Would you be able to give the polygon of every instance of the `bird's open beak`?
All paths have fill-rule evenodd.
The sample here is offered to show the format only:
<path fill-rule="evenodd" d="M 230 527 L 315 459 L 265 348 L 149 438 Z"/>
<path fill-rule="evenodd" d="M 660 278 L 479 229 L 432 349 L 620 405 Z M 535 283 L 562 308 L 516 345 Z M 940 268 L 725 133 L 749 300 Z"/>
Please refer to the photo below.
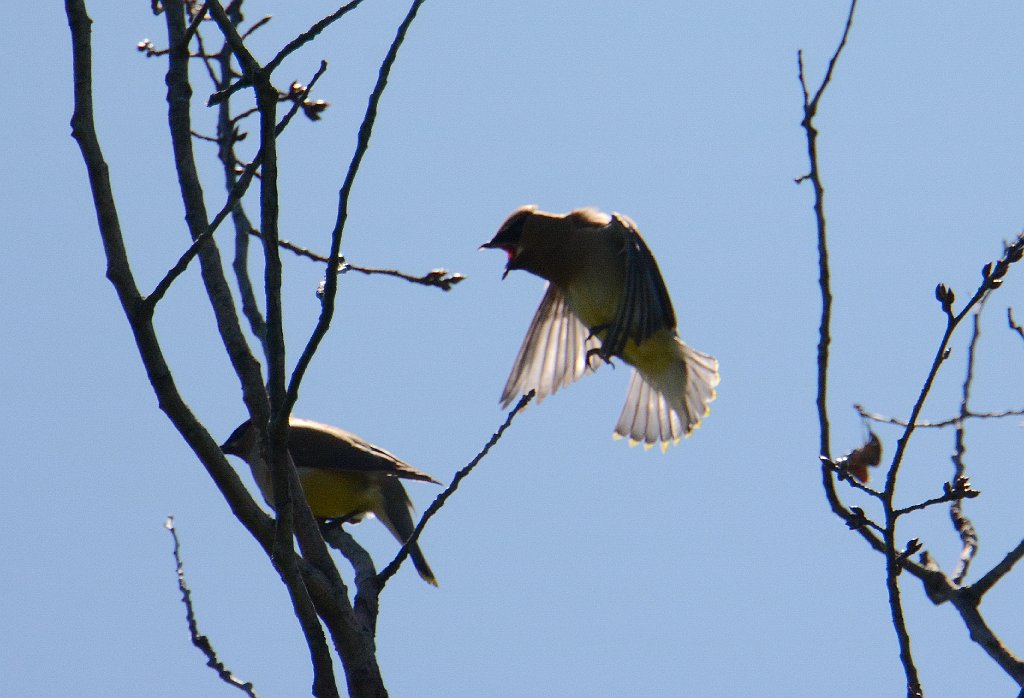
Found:
<path fill-rule="evenodd" d="M 502 244 L 497 243 L 492 240 L 483 244 L 479 248 L 479 250 L 490 249 L 499 249 L 506 252 L 508 259 L 505 270 L 502 276 L 503 281 L 506 277 L 511 269 L 510 266 L 515 253 L 515 251 Z"/>

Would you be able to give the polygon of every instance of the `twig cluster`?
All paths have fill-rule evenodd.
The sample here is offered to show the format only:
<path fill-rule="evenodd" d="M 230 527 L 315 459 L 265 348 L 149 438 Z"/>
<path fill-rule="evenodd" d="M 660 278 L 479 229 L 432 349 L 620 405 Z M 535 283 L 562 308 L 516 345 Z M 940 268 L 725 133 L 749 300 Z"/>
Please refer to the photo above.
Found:
<path fill-rule="evenodd" d="M 286 373 L 280 249 L 300 250 L 279 238 L 277 139 L 300 110 L 312 122 L 320 120 L 330 103 L 310 95 L 328 66 L 323 60 L 307 84 L 292 81 L 284 91 L 274 86 L 273 74 L 284 60 L 359 6 L 362 0 L 347 2 L 284 45 L 270 61 L 262 65 L 246 47 L 245 40 L 269 21 L 268 16 L 246 25 L 242 11 L 243 0 L 151 0 L 152 11 L 164 17 L 167 34 L 166 49 L 146 38 L 137 45 L 141 54 L 167 60 L 168 122 L 189 239 L 187 248 L 148 295 L 139 291 L 124 242 L 106 163 L 96 133 L 92 98 L 91 23 L 83 0 L 65 0 L 73 43 L 75 102 L 72 130 L 86 164 L 107 261 L 107 274 L 118 295 L 160 406 L 199 458 L 236 516 L 263 548 L 285 584 L 310 651 L 314 696 L 329 698 L 340 695 L 334 672 L 331 644 L 342 662 L 350 696 L 387 696 L 376 655 L 374 636 L 381 589 L 405 558 L 408 543 L 381 575 L 375 574 L 370 556 L 343 530 L 325 532 L 356 570 L 356 593 L 352 599 L 305 500 L 286 446 L 288 418 L 303 378 L 333 318 L 338 275 L 345 271 L 386 275 L 448 291 L 464 277 L 438 269 L 421 276 L 348 264 L 340 254 L 352 189 L 373 132 L 378 107 L 401 46 L 424 0 L 412 0 L 380 66 L 338 198 L 338 209 L 327 255 L 304 255 L 324 265 L 320 317 L 291 374 Z M 272 471 L 276 518 L 269 518 L 254 501 L 213 438 L 185 402 L 168 365 L 153 320 L 161 300 L 194 262 L 198 262 L 201 278 L 252 423 L 259 426 L 260 448 Z M 193 146 L 194 141 L 215 144 L 223 169 L 228 197 L 214 217 L 207 211 Z M 215 107 L 216 133 L 208 136 L 193 126 L 191 65 L 198 61 L 215 87 L 207 105 Z M 253 695 L 251 686 L 235 679 L 216 658 L 209 641 L 198 633 L 173 528 L 169 523 L 191 637 L 223 679 Z M 241 298 L 237 308 L 222 264 L 216 231 L 229 218 L 234 228 L 234 258 L 231 266 Z M 249 241 L 258 229 L 266 277 L 260 299 L 249 274 Z M 524 397 L 484 448 L 444 494 L 445 499 L 495 443 L 530 397 Z M 253 181 L 258 181 L 258 224 L 249 216 L 244 197 Z M 233 112 L 233 95 L 251 88 L 256 106 Z M 242 330 L 243 317 L 260 343 L 262 366 Z M 206 26 L 215 26 L 221 48 L 210 50 L 203 33 Z M 412 541 L 445 500 L 441 497 L 422 517 Z M 236 149 L 256 140 L 255 153 L 244 159 Z M 249 118 L 255 122 L 253 139 L 240 125 Z M 278 119 L 277 109 L 287 103 L 287 113 Z"/>
<path fill-rule="evenodd" d="M 1000 258 L 983 266 L 980 285 L 958 311 L 954 291 L 942 283 L 935 288 L 935 296 L 946 319 L 946 326 L 919 394 L 907 419 L 887 418 L 855 405 L 862 418 L 903 427 L 893 455 L 886 468 L 884 486 L 879 490 L 866 486 L 866 468 L 853 469 L 849 463 L 856 452 L 834 460 L 830 454 L 830 431 L 827 396 L 832 295 L 829 272 L 824 194 L 817 153 L 818 132 L 814 124 L 820 101 L 832 78 L 838 60 L 850 34 L 857 2 L 851 2 L 843 35 L 829 63 L 826 74 L 812 97 L 806 81 L 802 54 L 798 54 L 798 69 L 804 104 L 804 125 L 811 171 L 796 182 L 812 182 L 819 253 L 819 277 L 823 309 L 819 328 L 817 401 L 821 441 L 820 454 L 824 492 L 833 512 L 873 548 L 884 555 L 890 611 L 907 683 L 907 696 L 913 698 L 924 694 L 913 658 L 897 579 L 905 571 L 922 580 L 926 594 L 935 604 L 950 602 L 960 614 L 971 636 L 1008 675 L 1024 688 L 1024 663 L 1008 650 L 985 622 L 979 608 L 983 595 L 1024 556 L 1024 541 L 972 585 L 962 586 L 978 546 L 978 533 L 963 511 L 963 501 L 980 496 L 966 477 L 965 452 L 965 424 L 970 420 L 1024 414 L 1024 410 L 981 412 L 970 409 L 969 401 L 975 361 L 975 350 L 980 334 L 979 315 L 987 295 L 999 288 L 1010 269 L 1024 257 L 1024 233 L 1006 246 Z M 941 494 L 909 506 L 895 507 L 894 500 L 899 473 L 912 435 L 918 427 L 955 427 L 954 477 L 943 485 Z M 919 416 L 941 366 L 949 358 L 951 337 L 968 315 L 973 315 L 974 329 L 968 351 L 967 369 L 959 412 L 955 417 L 939 422 L 922 422 Z M 896 525 L 903 516 L 943 503 L 951 503 L 950 518 L 961 541 L 960 563 L 949 577 L 934 562 L 919 538 L 902 543 L 897 540 Z M 845 505 L 835 486 L 843 481 L 880 503 L 884 517 L 879 523 L 869 518 L 861 507 Z M 1024 330 L 1015 327 L 1011 311 L 1007 322 L 1024 337 Z"/>

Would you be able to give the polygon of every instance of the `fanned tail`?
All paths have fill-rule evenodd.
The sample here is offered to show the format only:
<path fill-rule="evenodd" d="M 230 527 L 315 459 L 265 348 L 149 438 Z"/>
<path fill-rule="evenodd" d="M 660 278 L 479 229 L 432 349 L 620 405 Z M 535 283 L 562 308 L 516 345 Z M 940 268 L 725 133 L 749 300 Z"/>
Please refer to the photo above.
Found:
<path fill-rule="evenodd" d="M 631 445 L 643 443 L 646 449 L 660 442 L 663 451 L 691 433 L 701 425 L 702 419 L 710 413 L 709 405 L 716 397 L 715 387 L 719 383 L 718 362 L 714 357 L 695 350 L 677 339 L 678 361 L 657 375 L 648 375 L 634 369 L 624 406 L 614 432 L 615 438 L 628 437 Z"/>

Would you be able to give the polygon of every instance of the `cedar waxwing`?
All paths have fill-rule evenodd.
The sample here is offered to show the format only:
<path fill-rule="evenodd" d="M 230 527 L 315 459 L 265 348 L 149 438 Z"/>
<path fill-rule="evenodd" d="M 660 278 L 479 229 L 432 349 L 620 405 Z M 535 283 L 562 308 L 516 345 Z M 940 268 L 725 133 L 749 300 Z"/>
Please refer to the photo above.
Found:
<path fill-rule="evenodd" d="M 535 389 L 538 401 L 573 382 L 616 355 L 635 368 L 614 437 L 628 436 L 632 445 L 643 442 L 647 448 L 660 441 L 663 450 L 697 428 L 708 413 L 719 380 L 717 359 L 688 347 L 678 337 L 672 304 L 655 260 L 632 220 L 619 214 L 608 215 L 593 209 L 578 209 L 563 215 L 541 212 L 534 206 L 524 206 L 511 213 L 492 240 L 481 247 L 501 249 L 509 255 L 505 273 L 520 268 L 548 280 L 549 284 L 520 349 L 500 400 L 505 408 L 518 396 Z"/>
<path fill-rule="evenodd" d="M 340 428 L 308 420 L 291 417 L 289 424 L 288 448 L 311 511 L 317 519 L 336 519 L 355 523 L 371 512 L 385 525 L 403 545 L 414 532 L 410 500 L 399 478 L 440 483 L 429 475 L 411 466 L 389 453 Z M 249 464 L 254 478 L 265 500 L 273 508 L 273 487 L 271 470 L 261 456 L 256 432 L 247 420 L 235 430 L 221 448 L 224 453 L 238 456 Z M 415 568 L 424 580 L 436 586 L 437 582 L 418 545 L 414 543 L 409 552 Z"/>

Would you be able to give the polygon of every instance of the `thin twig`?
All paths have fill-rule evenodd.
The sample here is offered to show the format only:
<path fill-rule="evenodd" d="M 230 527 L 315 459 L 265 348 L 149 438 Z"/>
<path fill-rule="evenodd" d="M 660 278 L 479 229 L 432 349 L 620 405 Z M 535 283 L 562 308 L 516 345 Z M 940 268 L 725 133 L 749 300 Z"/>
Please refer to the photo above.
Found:
<path fill-rule="evenodd" d="M 1024 327 L 1016 323 L 1013 315 L 1013 311 L 1011 307 L 1007 307 L 1007 312 L 1008 326 L 1013 330 L 1024 340 Z"/>
<path fill-rule="evenodd" d="M 187 28 L 183 37 L 183 41 L 186 46 L 191 42 L 192 37 L 196 35 L 201 22 L 205 20 L 208 10 L 207 6 L 205 3 L 195 15 Z"/>
<path fill-rule="evenodd" d="M 952 582 L 957 585 L 961 584 L 966 577 L 971 563 L 977 552 L 979 543 L 977 532 L 973 524 L 963 512 L 963 499 L 956 499 L 950 505 L 950 517 L 954 528 L 961 540 L 962 546 L 957 566 L 952 575 Z M 959 414 L 963 417 L 969 412 L 970 392 L 973 381 L 977 345 L 981 335 L 980 318 L 986 302 L 983 298 L 973 316 L 973 325 L 967 353 L 965 377 L 962 387 L 962 395 Z M 954 483 L 966 478 L 966 468 L 964 457 L 966 450 L 966 436 L 963 421 L 955 428 L 954 445 L 954 453 L 951 458 L 954 468 Z"/>
<path fill-rule="evenodd" d="M 256 31 L 271 21 L 272 17 L 268 15 L 263 17 L 257 21 L 251 26 L 241 35 L 243 39 L 247 39 Z"/>
<path fill-rule="evenodd" d="M 384 275 L 402 279 L 409 282 L 431 287 L 437 287 L 444 291 L 448 291 L 466 278 L 462 274 L 449 272 L 444 269 L 435 269 L 421 276 L 413 276 L 397 270 L 367 267 L 351 264 L 342 257 L 338 265 L 338 273 L 342 274 L 349 271 L 359 272 L 366 275 Z M 281 248 L 289 251 L 298 256 L 325 263 L 330 261 L 328 257 L 316 252 L 286 240 L 279 239 L 278 244 Z M 250 227 L 249 233 L 256 238 L 263 239 L 260 231 Z"/>
<path fill-rule="evenodd" d="M 424 0 L 414 0 L 408 12 L 400 25 L 378 72 L 378 78 L 368 100 L 367 108 L 359 130 L 356 148 L 347 170 L 345 178 L 339 193 L 339 201 L 336 222 L 332 232 L 329 259 L 339 259 L 342 238 L 347 221 L 350 195 L 363 158 L 368 148 L 376 119 L 378 107 L 400 48 Z M 293 370 L 287 391 L 286 409 L 294 404 L 298 397 L 299 386 L 321 341 L 328 331 L 334 313 L 337 288 L 337 275 L 331 272 L 329 267 L 321 297 L 321 311 L 316 325 Z M 276 233 L 272 238 L 276 243 Z"/>
<path fill-rule="evenodd" d="M 359 5 L 363 0 L 352 0 L 330 15 L 320 20 L 309 29 L 291 41 L 266 65 L 265 69 L 268 75 L 274 71 L 290 54 L 313 39 L 329 26 Z M 241 89 L 251 84 L 249 76 L 244 76 L 231 85 L 214 93 L 208 100 L 208 106 L 212 106 L 222 101 Z"/>
<path fill-rule="evenodd" d="M 405 543 L 396 556 L 377 576 L 377 583 L 380 588 L 384 587 L 387 582 L 397 571 L 408 555 L 410 549 L 418 540 L 427 523 L 457 489 L 462 480 L 467 476 L 498 442 L 504 433 L 510 426 L 515 417 L 535 396 L 536 391 L 532 390 L 522 397 L 508 414 L 504 422 L 490 438 L 481 451 L 464 467 L 457 472 L 446 489 L 440 493 L 425 511 L 409 539 Z"/>
<path fill-rule="evenodd" d="M 842 37 L 830 61 L 823 80 L 812 98 L 806 83 L 802 52 L 798 52 L 798 70 L 803 96 L 804 117 L 802 123 L 806 136 L 810 168 L 808 174 L 796 182 L 810 181 L 814 190 L 814 208 L 818 234 L 819 274 L 822 302 L 821 320 L 819 325 L 817 402 L 820 434 L 820 454 L 822 458 L 822 478 L 826 496 L 833 511 L 851 525 L 853 514 L 841 501 L 836 490 L 833 472 L 825 463 L 831 461 L 829 438 L 830 430 L 827 407 L 827 381 L 832 297 L 830 288 L 826 225 L 824 209 L 824 188 L 821 181 L 817 152 L 818 131 L 813 123 L 821 100 L 832 78 L 836 65 L 849 36 L 856 7 L 856 0 L 852 0 Z M 887 573 L 887 587 L 891 613 L 900 648 L 900 655 L 907 681 L 907 695 L 911 698 L 921 695 L 921 687 L 910 649 L 910 641 L 901 604 L 897 576 L 902 568 L 895 546 L 895 519 L 892 515 L 891 496 L 888 479 L 883 502 L 887 503 L 884 542 Z M 873 545 L 878 541 L 864 525 L 855 529 Z"/>
<path fill-rule="evenodd" d="M 293 536 L 298 532 L 301 540 L 316 537 L 325 556 L 329 555 L 304 501 L 295 502 L 289 480 L 297 478 L 286 450 L 287 410 L 282 410 L 284 386 L 284 344 L 280 305 L 280 265 L 275 244 L 268 244 L 266 266 L 269 362 L 267 386 L 261 389 L 264 401 L 269 397 L 269 415 L 264 402 L 249 405 L 251 417 L 260 425 L 270 421 L 269 440 L 261 437 L 261 448 L 272 469 L 276 515 L 272 560 L 286 586 L 309 650 L 313 673 L 313 694 L 319 698 L 334 698 L 340 695 L 334 673 L 333 659 L 313 602 L 298 565 Z M 217 0 L 207 0 L 207 7 L 246 74 L 253 76 L 260 112 L 260 149 L 262 153 L 261 226 L 271 240 L 276 239 L 277 207 L 276 174 L 276 92 L 239 36 L 236 28 Z M 188 76 L 187 52 L 172 50 L 168 72 L 169 91 L 178 89 L 177 99 L 170 100 L 172 138 L 186 205 L 187 216 L 194 239 L 207 236 L 208 224 L 191 148 L 189 107 L 192 92 Z M 173 49 L 178 43 L 175 39 L 183 33 L 183 6 L 173 0 L 165 0 L 169 42 Z M 200 256 L 216 257 L 218 280 L 223 283 L 223 272 L 215 245 L 206 243 L 200 250 Z M 312 537 L 294 525 L 296 507 L 303 511 L 299 521 L 312 529 Z"/>
<path fill-rule="evenodd" d="M 450 291 L 452 287 L 465 279 L 463 275 L 456 273 L 450 273 L 444 269 L 435 269 L 422 276 L 417 277 L 406 274 L 397 270 L 363 267 L 344 262 L 338 273 L 343 273 L 349 270 L 359 272 L 366 275 L 384 275 L 399 278 L 409 282 L 431 287 L 439 288 L 444 292 Z"/>
<path fill-rule="evenodd" d="M 944 488 L 945 492 L 941 495 L 913 505 L 892 510 L 893 516 L 897 518 L 916 511 L 922 510 L 931 506 L 947 502 L 959 502 L 965 499 L 970 499 L 979 496 L 980 492 L 972 488 L 966 478 L 958 478 L 952 483 L 945 483 Z M 959 487 L 956 483 L 963 483 Z"/>
<path fill-rule="evenodd" d="M 180 551 L 180 543 L 175 529 L 173 517 L 168 517 L 165 521 L 165 527 L 170 533 L 173 539 L 173 554 L 175 561 L 178 584 L 186 610 L 186 619 L 192 644 L 200 650 L 207 658 L 207 665 L 214 670 L 222 681 L 242 691 L 253 698 L 258 698 L 252 683 L 239 680 L 218 658 L 209 638 L 199 632 L 191 596 L 191 592 L 186 582 Z"/>
<path fill-rule="evenodd" d="M 1002 285 L 1002 280 L 1011 265 L 1021 260 L 1024 255 L 1024 233 L 1004 251 L 1003 256 L 995 263 L 990 263 L 983 268 L 983 281 L 959 313 L 953 313 L 951 309 L 952 297 L 949 303 L 943 303 L 947 318 L 947 326 L 939 343 L 927 376 L 905 426 L 903 434 L 898 441 L 896 450 L 888 473 L 885 491 L 891 498 L 900 466 L 908 443 L 918 422 L 918 418 L 940 367 L 947 357 L 949 343 L 953 333 L 961 322 L 982 300 L 990 290 L 997 288 Z"/>
<path fill-rule="evenodd" d="M 919 421 L 914 424 L 915 428 L 946 428 L 959 425 L 970 419 L 995 419 L 1013 416 L 1024 416 L 1024 409 L 1009 409 L 1009 410 L 985 412 L 977 412 L 969 410 L 962 414 L 945 420 L 935 421 Z M 854 408 L 861 417 L 873 421 L 907 428 L 909 421 L 868 411 L 861 404 L 853 404 Z"/>
<path fill-rule="evenodd" d="M 249 237 L 247 232 L 252 226 L 244 205 L 240 198 L 242 194 L 240 190 L 233 201 L 232 196 L 239 182 L 239 160 L 234 147 L 241 137 L 236 127 L 237 117 L 232 117 L 230 100 L 223 100 L 217 108 L 217 131 L 219 138 L 218 158 L 222 163 L 226 186 L 229 193 L 229 201 L 222 210 L 226 212 L 230 210 L 235 233 L 234 253 L 232 267 L 239 290 L 241 309 L 253 333 L 259 341 L 265 357 L 267 353 L 267 330 L 265 320 L 259 306 L 248 270 Z M 229 85 L 235 74 L 232 68 L 232 53 L 230 47 L 225 40 L 218 55 L 220 71 L 213 81 L 216 88 Z M 224 9 L 232 22 L 237 25 L 243 21 L 240 2 L 232 2 Z M 247 178 L 254 178 L 258 165 L 253 162 Z M 241 172 L 244 176 L 247 170 L 242 166 Z"/>
<path fill-rule="evenodd" d="M 173 282 L 185 272 L 204 244 L 211 239 L 223 221 L 246 192 L 262 162 L 262 147 L 252 162 L 247 165 L 230 191 L 226 202 L 214 217 L 204 233 L 195 238 L 189 247 L 161 280 L 150 294 L 145 297 L 144 308 L 151 313 L 157 304 L 164 296 Z M 280 135 L 302 105 L 296 101 L 275 128 L 275 135 Z M 308 94 L 327 68 L 326 62 L 322 61 L 318 70 L 306 88 L 305 94 Z M 189 129 L 191 134 L 196 134 Z"/>
<path fill-rule="evenodd" d="M 824 189 L 821 178 L 817 153 L 817 143 L 818 133 L 814 121 L 820 101 L 833 75 L 835 66 L 848 38 L 857 1 L 852 0 L 843 35 L 830 61 L 828 71 L 812 99 L 806 82 L 802 52 L 798 52 L 798 75 L 803 97 L 804 117 L 800 125 L 805 129 L 809 166 L 808 174 L 797 179 L 797 184 L 809 180 L 814 192 L 814 209 L 818 244 L 819 282 L 822 304 L 817 352 L 817 384 L 816 401 L 819 423 L 820 442 L 819 454 L 822 458 L 822 482 L 826 497 L 833 512 L 849 526 L 860 533 L 875 550 L 885 550 L 882 541 L 865 527 L 855 525 L 859 520 L 841 501 L 837 492 L 832 470 L 826 462 L 831 463 L 830 436 L 830 425 L 827 398 L 831 313 L 833 298 L 831 290 L 827 237 L 827 224 L 824 208 Z"/>
<path fill-rule="evenodd" d="M 1024 558 L 1024 540 L 1023 540 L 987 573 L 976 582 L 969 587 L 974 595 L 979 601 L 1001 578 L 1011 571 L 1015 564 Z"/>
<path fill-rule="evenodd" d="M 863 492 L 877 499 L 881 499 L 883 495 L 880 491 L 874 489 L 862 482 L 841 466 L 841 465 L 822 457 L 821 458 L 824 466 L 828 467 L 834 472 L 839 475 L 841 480 L 845 480 L 850 486 Z"/>
<path fill-rule="evenodd" d="M 1024 663 L 1005 647 L 1002 642 L 989 627 L 981 614 L 976 601 L 972 595 L 963 593 L 968 589 L 963 589 L 958 593 L 952 594 L 950 601 L 957 610 L 969 632 L 971 639 L 975 642 L 1020 686 L 1024 686 Z"/>
<path fill-rule="evenodd" d="M 887 584 L 894 621 L 901 644 L 901 654 L 908 677 L 908 695 L 919 695 L 920 687 L 909 653 L 909 641 L 899 601 L 898 579 L 900 567 L 895 560 L 895 527 L 898 515 L 893 503 L 898 475 L 911 437 L 940 367 L 948 356 L 948 348 L 952 335 L 964 318 L 982 301 L 989 291 L 999 287 L 1010 266 L 1024 258 L 1024 233 L 1014 243 L 1006 248 L 1003 255 L 997 262 L 987 264 L 982 270 L 983 281 L 958 314 L 953 312 L 954 293 L 941 284 L 937 287 L 936 293 L 946 317 L 946 327 L 937 348 L 926 378 L 908 418 L 908 423 L 898 441 L 886 478 L 883 505 L 886 516 L 886 542 Z"/>

